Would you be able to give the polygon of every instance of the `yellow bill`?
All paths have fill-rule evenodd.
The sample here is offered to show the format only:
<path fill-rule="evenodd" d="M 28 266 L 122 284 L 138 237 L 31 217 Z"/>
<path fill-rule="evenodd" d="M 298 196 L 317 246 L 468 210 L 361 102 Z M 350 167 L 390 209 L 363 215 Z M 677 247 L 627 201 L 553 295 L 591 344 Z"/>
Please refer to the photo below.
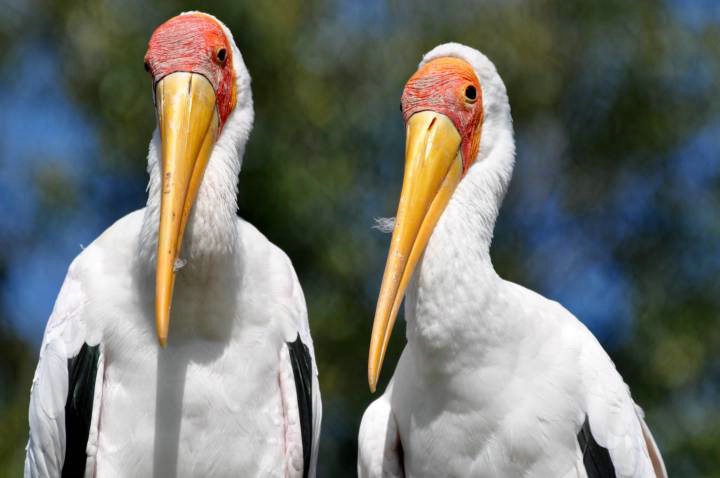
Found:
<path fill-rule="evenodd" d="M 390 337 L 407 285 L 435 227 L 451 196 L 461 179 L 463 168 L 460 150 L 461 136 L 451 121 L 447 116 L 431 111 L 422 111 L 411 116 L 407 123 L 404 179 L 393 233 L 378 300 L 371 337 L 368 366 L 368 378 L 371 392 L 375 391 Z"/>
<path fill-rule="evenodd" d="M 175 72 L 163 78 L 156 86 L 156 103 L 162 146 L 162 191 L 157 256 L 156 283 L 156 327 L 160 345 L 165 347 L 167 342 L 176 266 L 188 218 L 196 197 L 213 146 L 217 137 L 219 121 L 216 109 L 216 97 L 212 86 L 204 76 L 187 72 Z"/>

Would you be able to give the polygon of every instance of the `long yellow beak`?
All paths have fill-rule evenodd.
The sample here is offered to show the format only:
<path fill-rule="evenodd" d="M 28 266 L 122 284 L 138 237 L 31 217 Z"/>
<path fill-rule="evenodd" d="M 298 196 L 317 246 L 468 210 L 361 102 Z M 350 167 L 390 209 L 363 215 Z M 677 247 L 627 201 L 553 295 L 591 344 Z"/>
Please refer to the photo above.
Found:
<path fill-rule="evenodd" d="M 451 120 L 447 116 L 431 111 L 422 111 L 411 116 L 407 123 L 404 179 L 393 233 L 377 305 L 371 337 L 368 366 L 368 379 L 371 392 L 375 391 L 390 337 L 406 288 L 416 266 L 425 249 L 432 232 L 462 176 L 461 137 Z"/>
<path fill-rule="evenodd" d="M 213 146 L 217 137 L 219 121 L 216 109 L 216 97 L 212 86 L 203 75 L 185 72 L 176 72 L 163 78 L 156 86 L 156 102 L 162 145 L 162 192 L 157 257 L 156 282 L 156 327 L 160 345 L 165 347 L 167 342 L 176 266 L 188 217 L 194 203 Z"/>

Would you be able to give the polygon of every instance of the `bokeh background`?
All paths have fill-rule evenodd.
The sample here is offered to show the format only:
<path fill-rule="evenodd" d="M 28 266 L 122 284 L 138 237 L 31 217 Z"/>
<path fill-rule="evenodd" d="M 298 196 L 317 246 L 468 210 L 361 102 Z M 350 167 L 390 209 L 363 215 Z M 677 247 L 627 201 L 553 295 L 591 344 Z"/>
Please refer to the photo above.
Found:
<path fill-rule="evenodd" d="M 509 90 L 518 146 L 516 171 L 496 231 L 492 255 L 499 274 L 560 301 L 590 327 L 609 352 L 647 414 L 672 476 L 720 476 L 720 119 L 720 4 L 714 0 L 581 1 L 327 0 L 265 2 L 221 0 L 205 4 L 175 0 L 0 0 L 0 435 L 0 477 L 20 475 L 27 432 L 28 392 L 44 326 L 71 259 L 116 219 L 145 204 L 145 157 L 154 122 L 149 79 L 142 68 L 146 43 L 155 26 L 183 10 L 202 8 L 218 16 L 231 28 L 253 78 L 256 119 L 240 180 L 239 212 L 291 256 L 305 290 L 316 347 L 325 408 L 320 468 L 321 477 L 353 477 L 356 455 L 356 434 L 362 411 L 372 398 L 366 386 L 366 358 L 370 325 L 389 238 L 372 229 L 373 217 L 394 215 L 402 175 L 403 129 L 397 103 L 403 86 L 423 53 L 439 43 L 456 40 L 481 49 L 494 61 Z M 405 340 L 402 323 L 395 332 L 383 379 L 385 384 Z"/>

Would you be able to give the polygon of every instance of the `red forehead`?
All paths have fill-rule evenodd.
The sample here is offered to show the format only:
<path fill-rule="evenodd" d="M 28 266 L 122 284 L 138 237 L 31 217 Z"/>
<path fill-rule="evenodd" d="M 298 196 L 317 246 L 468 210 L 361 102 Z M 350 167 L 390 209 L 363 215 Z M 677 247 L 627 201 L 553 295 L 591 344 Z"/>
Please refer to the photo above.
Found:
<path fill-rule="evenodd" d="M 159 26 L 153 33 L 149 41 L 145 61 L 155 82 L 172 73 L 180 71 L 199 73 L 206 77 L 215 89 L 221 123 L 223 125 L 234 105 L 234 77 L 232 65 L 232 49 L 220 24 L 208 15 L 197 13 L 176 16 Z M 220 49 L 225 49 L 226 58 L 224 62 L 218 62 L 217 54 Z"/>
<path fill-rule="evenodd" d="M 448 116 L 458 130 L 462 138 L 462 151 L 465 171 L 476 157 L 479 146 L 480 132 L 479 126 L 483 117 L 482 91 L 474 70 L 467 62 L 458 58 L 444 57 L 432 60 L 421 67 L 408 81 L 403 92 L 401 102 L 404 121 L 406 121 L 414 114 L 421 111 L 434 111 Z M 467 101 L 466 92 L 469 86 L 475 87 L 475 101 Z"/>

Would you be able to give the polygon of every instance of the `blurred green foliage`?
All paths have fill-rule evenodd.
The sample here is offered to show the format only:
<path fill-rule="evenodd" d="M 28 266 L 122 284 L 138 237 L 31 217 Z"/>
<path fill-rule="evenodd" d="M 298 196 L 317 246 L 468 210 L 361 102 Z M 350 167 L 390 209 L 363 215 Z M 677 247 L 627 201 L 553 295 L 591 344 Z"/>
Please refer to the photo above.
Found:
<path fill-rule="evenodd" d="M 689 21 L 673 2 L 577 1 L 382 1 L 326 0 L 265 2 L 220 0 L 203 5 L 189 1 L 45 0 L 21 2 L 4 0 L 0 23 L 1 73 L 7 79 L 19 63 L 33 61 L 22 54 L 27 43 L 40 44 L 59 58 L 57 81 L 92 124 L 101 149 L 86 176 L 100 172 L 143 185 L 147 146 L 154 124 L 150 84 L 142 65 L 146 43 L 155 26 L 181 11 L 200 8 L 221 18 L 233 32 L 252 76 L 256 119 L 240 180 L 240 213 L 289 254 L 297 270 L 308 302 L 325 406 L 320 476 L 353 476 L 356 453 L 356 434 L 363 409 L 372 398 L 366 387 L 366 357 L 371 319 L 389 239 L 370 228 L 374 217 L 394 214 L 402 171 L 403 128 L 398 110 L 400 91 L 424 52 L 443 41 L 459 41 L 480 49 L 494 61 L 508 88 L 519 145 L 516 176 L 501 214 L 492 255 L 502 277 L 546 292 L 545 270 L 562 261 L 559 255 L 538 261 L 521 225 L 539 215 L 539 206 L 550 202 L 577 225 L 583 240 L 600 244 L 619 269 L 632 320 L 627 331 L 606 344 L 637 400 L 645 409 L 672 476 L 720 476 L 720 329 L 717 325 L 720 228 L 718 182 L 680 196 L 673 159 L 702 130 L 717 120 L 719 111 L 720 26 L 717 21 Z M 26 406 L 35 355 L 32 347 L 17 336 L 0 308 L 0 477 L 20 474 L 26 437 Z M 41 218 L 72 217 L 72 208 L 96 192 L 85 182 L 75 183 L 49 165 L 34 174 L 42 194 Z M 657 183 L 647 203 L 654 213 L 628 225 L 630 233 L 612 234 L 626 203 L 618 204 L 618 191 L 629 176 Z M 107 223 L 143 203 L 142 194 L 128 193 L 123 202 L 104 204 Z M 404 342 L 402 326 L 395 332 L 383 380 L 388 378 Z M 703 244 L 714 256 L 697 255 L 697 266 L 681 265 L 679 255 Z M 48 231 L 40 219 L 30 232 L 3 245 L 34 240 Z M 717 216 L 697 228 L 691 220 L 703 210 Z M 6 265 L 0 261 L 0 286 Z M 700 172 L 716 179 L 715 171 Z"/>

